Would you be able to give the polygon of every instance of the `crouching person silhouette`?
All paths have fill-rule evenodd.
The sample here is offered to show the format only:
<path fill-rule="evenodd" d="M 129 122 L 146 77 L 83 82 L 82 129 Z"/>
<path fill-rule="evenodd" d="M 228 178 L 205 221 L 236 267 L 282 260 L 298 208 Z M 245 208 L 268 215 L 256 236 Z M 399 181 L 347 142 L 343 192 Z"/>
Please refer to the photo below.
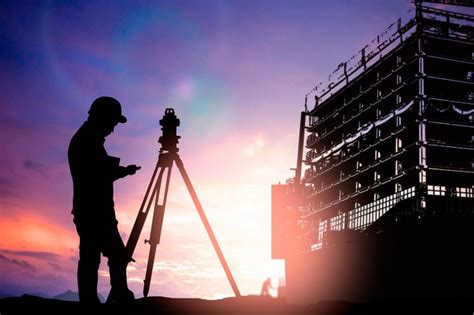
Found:
<path fill-rule="evenodd" d="M 68 157 L 73 184 L 73 208 L 72 212 L 76 229 L 80 239 L 77 278 L 80 303 L 95 304 L 101 303 L 97 295 L 98 271 L 102 254 L 107 257 L 110 274 L 110 282 L 114 296 L 113 302 L 120 303 L 134 300 L 133 292 L 128 289 L 126 275 L 126 268 L 130 258 L 127 254 L 118 230 L 114 207 L 113 194 L 113 182 L 128 175 L 133 175 L 140 167 L 131 164 L 125 167 L 119 165 L 120 159 L 108 155 L 104 147 L 105 138 L 113 132 L 118 123 L 124 123 L 128 120 L 123 116 L 120 103 L 115 98 L 103 96 L 96 99 L 91 105 L 88 118 L 73 136 L 69 144 Z"/>

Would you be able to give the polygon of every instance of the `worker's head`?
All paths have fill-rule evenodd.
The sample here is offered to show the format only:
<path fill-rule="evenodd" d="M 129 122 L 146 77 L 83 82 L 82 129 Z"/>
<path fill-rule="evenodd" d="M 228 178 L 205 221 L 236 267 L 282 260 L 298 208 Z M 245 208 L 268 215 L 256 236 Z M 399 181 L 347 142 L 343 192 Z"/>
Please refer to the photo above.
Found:
<path fill-rule="evenodd" d="M 94 100 L 90 108 L 88 121 L 92 122 L 99 128 L 102 135 L 106 136 L 113 132 L 115 127 L 119 123 L 124 123 L 127 121 L 126 117 L 122 115 L 122 111 L 120 102 L 113 97 L 105 96 L 101 96 Z"/>

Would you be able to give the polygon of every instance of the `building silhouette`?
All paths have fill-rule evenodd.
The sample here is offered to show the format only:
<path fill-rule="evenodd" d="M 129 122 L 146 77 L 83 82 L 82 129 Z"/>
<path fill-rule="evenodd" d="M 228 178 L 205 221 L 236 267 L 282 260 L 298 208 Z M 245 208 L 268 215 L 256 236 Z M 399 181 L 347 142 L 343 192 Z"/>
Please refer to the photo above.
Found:
<path fill-rule="evenodd" d="M 331 299 L 358 301 L 399 299 L 474 299 L 474 210 L 474 16 L 435 9 L 417 3 L 412 18 L 405 25 L 398 20 L 348 61 L 340 64 L 327 85 L 320 84 L 308 93 L 307 99 L 314 96 L 314 107 L 302 113 L 299 150 L 296 176 L 283 185 L 272 185 L 272 255 L 274 259 L 286 259 L 286 295 L 289 300 L 300 303 Z"/>

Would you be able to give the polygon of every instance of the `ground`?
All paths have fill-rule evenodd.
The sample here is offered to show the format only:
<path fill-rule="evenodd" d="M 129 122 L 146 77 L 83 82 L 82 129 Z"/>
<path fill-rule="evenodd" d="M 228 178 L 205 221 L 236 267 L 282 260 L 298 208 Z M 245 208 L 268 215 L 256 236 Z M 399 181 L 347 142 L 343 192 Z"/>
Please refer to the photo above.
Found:
<path fill-rule="evenodd" d="M 29 295 L 0 299 L 0 315 L 33 314 L 64 314 L 68 315 L 83 314 L 177 314 L 210 314 L 214 315 L 227 314 L 243 315 L 248 314 L 278 314 L 301 315 L 312 314 L 316 315 L 359 314 L 467 314 L 474 314 L 474 302 L 416 302 L 354 303 L 338 301 L 329 301 L 308 305 L 293 305 L 286 303 L 284 299 L 279 299 L 268 297 L 251 296 L 218 300 L 188 299 L 174 299 L 162 297 L 153 297 L 138 299 L 132 304 L 124 306 L 102 304 L 93 308 L 89 308 L 81 305 L 77 302 L 64 301 L 52 299 L 47 299 Z"/>

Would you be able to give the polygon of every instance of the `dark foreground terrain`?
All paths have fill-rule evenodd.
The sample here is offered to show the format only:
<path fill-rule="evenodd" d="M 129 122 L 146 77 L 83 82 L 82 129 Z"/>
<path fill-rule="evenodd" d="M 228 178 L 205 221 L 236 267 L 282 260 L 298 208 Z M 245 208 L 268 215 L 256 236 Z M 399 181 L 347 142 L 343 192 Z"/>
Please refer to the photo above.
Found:
<path fill-rule="evenodd" d="M 465 314 L 474 315 L 474 302 L 396 302 L 374 303 L 356 303 L 333 301 L 328 301 L 310 305 L 294 305 L 288 304 L 282 299 L 251 296 L 218 300 L 188 299 L 176 299 L 160 297 L 152 297 L 139 299 L 129 305 L 100 305 L 93 307 L 87 307 L 75 302 L 41 298 L 36 296 L 24 295 L 25 296 L 0 299 L 0 315 L 31 314 L 39 314 L 43 315 L 54 314 L 72 315 L 77 314 L 209 314 L 217 315 L 222 314 L 288 314 L 292 315 L 303 314 L 324 314 L 328 315 L 345 314 Z"/>

